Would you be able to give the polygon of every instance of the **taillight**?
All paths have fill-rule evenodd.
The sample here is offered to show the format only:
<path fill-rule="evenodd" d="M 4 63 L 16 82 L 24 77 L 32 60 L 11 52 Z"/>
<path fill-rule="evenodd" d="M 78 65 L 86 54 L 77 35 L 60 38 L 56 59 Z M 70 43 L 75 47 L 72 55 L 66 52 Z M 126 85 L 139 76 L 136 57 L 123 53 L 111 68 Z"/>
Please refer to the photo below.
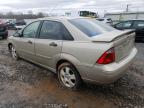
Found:
<path fill-rule="evenodd" d="M 114 48 L 112 48 L 110 49 L 103 54 L 98 60 L 97 63 L 100 64 L 107 64 L 111 63 L 115 61 L 115 52 Z"/>

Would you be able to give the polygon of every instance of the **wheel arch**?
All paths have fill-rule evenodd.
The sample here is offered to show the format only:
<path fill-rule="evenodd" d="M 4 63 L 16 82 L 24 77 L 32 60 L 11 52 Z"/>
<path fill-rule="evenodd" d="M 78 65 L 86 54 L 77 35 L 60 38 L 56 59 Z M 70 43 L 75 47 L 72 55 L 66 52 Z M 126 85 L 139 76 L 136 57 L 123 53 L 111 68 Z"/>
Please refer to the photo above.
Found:
<path fill-rule="evenodd" d="M 63 55 L 62 53 L 60 58 L 56 63 L 56 73 L 58 69 L 58 66 L 65 62 L 67 62 L 71 64 L 77 69 L 77 65 L 81 64 L 80 63 L 80 61 L 76 58 L 73 56 L 72 55 L 63 53 Z"/>
<path fill-rule="evenodd" d="M 73 65 L 71 62 L 65 59 L 60 59 L 56 64 L 56 72 L 58 69 L 59 65 L 61 65 L 63 63 L 67 62 Z"/>
<path fill-rule="evenodd" d="M 56 65 L 56 74 L 58 72 L 58 68 L 62 63 L 66 63 L 66 62 L 71 64 L 75 69 L 77 71 L 79 76 L 82 82 L 82 78 L 80 73 L 75 64 L 74 64 L 68 60 L 64 59 L 62 59 L 58 61 Z"/>

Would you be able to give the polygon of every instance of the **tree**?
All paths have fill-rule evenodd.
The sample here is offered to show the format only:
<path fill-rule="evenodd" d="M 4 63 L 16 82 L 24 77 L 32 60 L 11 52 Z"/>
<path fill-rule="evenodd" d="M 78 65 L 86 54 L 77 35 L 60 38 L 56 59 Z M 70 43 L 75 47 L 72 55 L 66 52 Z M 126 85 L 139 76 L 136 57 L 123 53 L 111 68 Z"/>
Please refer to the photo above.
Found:
<path fill-rule="evenodd" d="M 29 15 L 32 15 L 33 13 L 30 9 L 28 12 Z"/>
<path fill-rule="evenodd" d="M 37 14 L 38 19 L 39 18 L 40 18 L 44 17 L 44 13 L 40 12 Z"/>

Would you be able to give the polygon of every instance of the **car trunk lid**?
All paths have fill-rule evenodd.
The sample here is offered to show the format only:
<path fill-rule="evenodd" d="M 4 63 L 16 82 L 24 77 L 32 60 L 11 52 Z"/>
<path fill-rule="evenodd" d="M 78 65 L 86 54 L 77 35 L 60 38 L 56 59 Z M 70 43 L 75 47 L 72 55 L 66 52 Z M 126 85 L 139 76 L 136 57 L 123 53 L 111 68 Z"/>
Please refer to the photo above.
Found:
<path fill-rule="evenodd" d="M 133 30 L 128 30 L 124 31 L 119 31 L 108 33 L 107 32 L 107 37 L 105 33 L 102 37 L 102 35 L 99 37 L 98 35 L 99 38 L 94 37 L 92 40 L 94 42 L 103 42 L 108 43 L 112 42 L 113 44 L 113 46 L 115 50 L 115 58 L 116 56 L 115 61 L 118 62 L 120 61 L 129 55 L 132 50 L 134 46 L 135 38 L 135 34 Z"/>
<path fill-rule="evenodd" d="M 116 39 L 124 36 L 125 35 L 130 34 L 134 32 L 134 30 L 127 30 L 123 31 L 117 30 L 113 30 L 115 31 L 105 33 L 100 35 L 94 36 L 90 38 L 93 42 L 111 42 Z"/>

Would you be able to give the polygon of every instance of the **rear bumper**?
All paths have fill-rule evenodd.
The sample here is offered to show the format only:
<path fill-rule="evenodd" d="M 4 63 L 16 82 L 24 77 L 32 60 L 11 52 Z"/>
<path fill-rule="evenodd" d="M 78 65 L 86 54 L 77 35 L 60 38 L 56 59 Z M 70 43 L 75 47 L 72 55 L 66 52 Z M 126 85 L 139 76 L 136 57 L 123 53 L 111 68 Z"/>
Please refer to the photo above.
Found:
<path fill-rule="evenodd" d="M 137 53 L 137 49 L 135 48 L 133 48 L 133 49 L 129 56 L 121 61 L 117 63 L 107 64 L 109 65 L 96 65 L 92 67 L 84 66 L 79 66 L 77 67 L 83 80 L 85 81 L 92 82 L 96 83 L 103 84 L 111 83 L 120 78 L 126 71 L 126 70 L 132 62 Z"/>

